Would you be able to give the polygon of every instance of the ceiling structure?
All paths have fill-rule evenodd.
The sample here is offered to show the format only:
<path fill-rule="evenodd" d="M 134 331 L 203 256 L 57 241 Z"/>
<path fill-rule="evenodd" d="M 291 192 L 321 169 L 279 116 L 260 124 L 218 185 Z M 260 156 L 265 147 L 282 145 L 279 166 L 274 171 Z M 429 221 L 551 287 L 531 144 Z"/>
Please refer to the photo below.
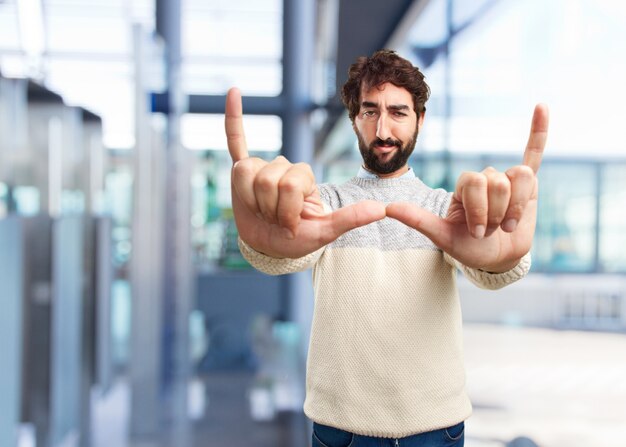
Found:
<path fill-rule="evenodd" d="M 95 0 L 80 2 L 73 0 L 48 0 L 42 3 L 45 27 L 45 42 L 44 63 L 46 85 L 61 94 L 68 102 L 85 105 L 104 117 L 106 142 L 109 147 L 131 148 L 133 144 L 132 120 L 132 40 L 130 34 L 130 25 L 138 20 L 148 28 L 154 27 L 161 2 L 154 0 L 135 0 L 131 2 Z M 328 0 L 317 0 L 316 4 L 331 3 L 336 15 L 331 27 L 317 31 L 316 39 L 328 38 L 334 41 L 333 55 L 334 75 L 331 99 L 310 106 L 324 109 L 326 118 L 323 125 L 318 127 L 315 147 L 321 152 L 330 154 L 334 151 L 332 135 L 341 131 L 335 130 L 344 112 L 338 93 L 345 79 L 349 65 L 360 55 L 368 55 L 380 48 L 392 47 L 395 36 L 415 22 L 417 15 L 432 0 Z M 269 0 L 265 2 L 251 2 L 245 1 L 206 3 L 193 0 L 180 0 L 183 12 L 184 30 L 199 28 L 214 28 L 210 19 L 223 26 L 250 9 L 248 26 L 252 27 L 259 22 L 268 30 L 273 29 L 273 16 L 279 17 L 285 0 Z M 3 67 L 8 73 L 13 66 L 19 68 L 24 60 L 22 47 L 17 27 L 18 0 L 1 1 L 0 17 L 4 30 L 0 44 Z M 218 89 L 213 92 L 189 92 L 189 113 L 223 114 L 223 95 Z M 280 95 L 245 98 L 246 114 L 279 114 L 283 106 Z M 236 64 L 236 56 L 221 56 L 219 66 L 209 62 L 209 52 L 205 55 L 182 56 L 203 66 L 211 65 L 215 71 L 226 62 Z M 154 98 L 154 111 L 166 111 L 165 96 L 156 94 Z M 212 88 L 221 83 L 207 77 L 198 85 Z M 188 37 L 185 42 L 206 42 L 199 49 L 211 47 L 208 40 Z M 281 57 L 270 52 L 263 61 Z M 94 83 L 106 88 L 93 89 Z M 320 35 L 334 33 L 333 38 Z M 247 68 L 240 71 L 248 74 L 251 69 Z M 110 94 L 109 89 L 115 89 L 116 95 Z M 184 12 L 193 9 L 193 15 Z M 269 40 L 264 45 L 273 46 Z"/>

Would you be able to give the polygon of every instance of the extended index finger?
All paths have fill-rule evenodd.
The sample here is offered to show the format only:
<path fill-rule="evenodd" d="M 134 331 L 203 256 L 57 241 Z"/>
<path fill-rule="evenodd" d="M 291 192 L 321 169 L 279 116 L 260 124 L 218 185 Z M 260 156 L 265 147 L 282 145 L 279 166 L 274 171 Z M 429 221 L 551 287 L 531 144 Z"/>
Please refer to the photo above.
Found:
<path fill-rule="evenodd" d="M 548 132 L 549 118 L 549 114 L 548 107 L 544 104 L 538 104 L 535 108 L 533 116 L 529 138 L 525 151 L 523 164 L 530 167 L 536 173 L 537 173 L 541 164 L 543 154 Z"/>
<path fill-rule="evenodd" d="M 227 94 L 225 108 L 225 128 L 227 139 L 227 143 L 230 155 L 234 163 L 240 160 L 248 157 L 248 151 L 243 126 L 243 118 L 241 92 L 236 88 L 231 88 Z"/>

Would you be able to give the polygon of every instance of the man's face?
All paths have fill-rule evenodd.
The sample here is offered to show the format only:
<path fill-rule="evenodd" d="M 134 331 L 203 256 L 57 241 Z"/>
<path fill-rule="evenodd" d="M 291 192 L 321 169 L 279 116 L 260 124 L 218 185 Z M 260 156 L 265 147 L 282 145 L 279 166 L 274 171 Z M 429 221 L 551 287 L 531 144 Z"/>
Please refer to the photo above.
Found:
<path fill-rule="evenodd" d="M 415 146 L 417 135 L 423 121 L 423 115 L 418 118 L 414 109 L 413 98 L 407 90 L 389 83 L 385 83 L 367 90 L 362 87 L 360 110 L 354 120 L 354 128 L 357 135 L 360 150 L 366 168 L 382 177 L 397 177 L 405 173 L 408 169 L 407 161 Z"/>

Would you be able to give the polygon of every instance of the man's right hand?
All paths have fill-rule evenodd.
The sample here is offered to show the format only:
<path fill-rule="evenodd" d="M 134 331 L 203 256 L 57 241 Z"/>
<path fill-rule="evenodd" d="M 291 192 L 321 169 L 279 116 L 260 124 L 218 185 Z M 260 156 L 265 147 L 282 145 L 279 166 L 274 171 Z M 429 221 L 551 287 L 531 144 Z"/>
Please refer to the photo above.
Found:
<path fill-rule="evenodd" d="M 384 218 L 386 214 L 384 204 L 372 201 L 365 201 L 342 208 L 334 212 L 325 212 L 311 167 L 304 163 L 293 164 L 281 155 L 271 162 L 255 157 L 249 157 L 243 128 L 242 105 L 241 95 L 238 89 L 234 88 L 227 93 L 225 116 L 225 126 L 229 152 L 233 162 L 231 178 L 232 203 L 235 220 L 241 239 L 257 251 L 276 258 L 298 258 L 311 253 L 333 241 L 347 231 Z"/>

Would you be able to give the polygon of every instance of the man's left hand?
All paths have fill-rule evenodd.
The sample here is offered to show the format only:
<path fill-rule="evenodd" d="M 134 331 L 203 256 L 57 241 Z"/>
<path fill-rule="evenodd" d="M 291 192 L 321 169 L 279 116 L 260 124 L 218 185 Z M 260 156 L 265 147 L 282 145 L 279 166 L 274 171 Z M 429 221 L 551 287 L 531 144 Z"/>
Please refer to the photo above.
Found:
<path fill-rule="evenodd" d="M 535 106 L 529 139 L 525 150 L 523 164 L 511 168 L 504 172 L 500 172 L 491 167 L 479 172 L 465 172 L 458 179 L 447 217 L 443 219 L 413 204 L 407 203 L 392 203 L 387 206 L 386 214 L 423 233 L 441 249 L 466 266 L 496 273 L 507 271 L 516 266 L 524 255 L 530 251 L 535 229 L 537 209 L 538 188 L 537 175 L 541 162 L 548 131 L 548 107 L 542 104 Z"/>

